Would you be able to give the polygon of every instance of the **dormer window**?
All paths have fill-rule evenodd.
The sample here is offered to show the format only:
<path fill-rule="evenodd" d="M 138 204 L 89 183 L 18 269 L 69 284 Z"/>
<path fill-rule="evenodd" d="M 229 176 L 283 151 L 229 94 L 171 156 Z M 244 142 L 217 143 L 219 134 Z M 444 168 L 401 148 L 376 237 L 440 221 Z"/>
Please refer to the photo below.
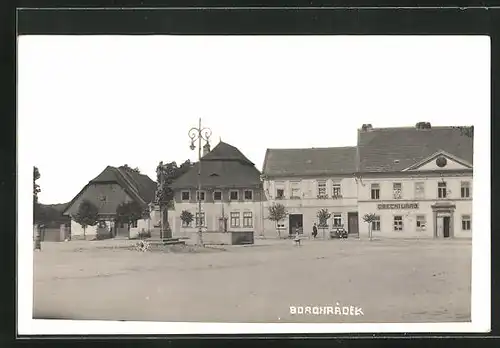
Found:
<path fill-rule="evenodd" d="M 214 191 L 213 194 L 213 200 L 216 201 L 221 201 L 222 199 L 222 192 L 220 191 Z"/>
<path fill-rule="evenodd" d="M 188 191 L 182 191 L 181 196 L 182 201 L 189 201 L 190 199 L 190 192 Z"/>
<path fill-rule="evenodd" d="M 205 192 L 203 191 L 197 191 L 196 194 L 197 201 L 205 201 Z"/>
<path fill-rule="evenodd" d="M 245 190 L 244 193 L 244 199 L 247 200 L 253 200 L 253 191 L 251 190 Z"/>
<path fill-rule="evenodd" d="M 234 190 L 230 191 L 230 200 L 238 200 L 238 192 L 239 191 Z"/>

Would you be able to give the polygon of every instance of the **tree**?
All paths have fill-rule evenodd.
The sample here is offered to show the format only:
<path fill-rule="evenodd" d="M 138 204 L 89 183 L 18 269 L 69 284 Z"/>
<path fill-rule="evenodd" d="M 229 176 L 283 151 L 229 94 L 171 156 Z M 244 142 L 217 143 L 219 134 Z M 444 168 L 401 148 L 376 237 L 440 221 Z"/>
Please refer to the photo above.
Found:
<path fill-rule="evenodd" d="M 162 160 L 157 167 L 156 171 L 157 175 L 157 188 L 155 196 L 155 202 L 160 207 L 161 234 L 162 238 L 164 237 L 164 232 L 168 231 L 170 235 L 170 230 L 168 226 L 168 209 L 173 207 L 174 192 L 171 187 L 171 183 L 178 178 L 194 166 L 195 165 L 188 160 L 179 166 L 178 167 L 176 161 L 164 164 Z"/>
<path fill-rule="evenodd" d="M 81 225 L 84 230 L 84 239 L 86 236 L 86 228 L 89 226 L 95 226 L 98 221 L 98 209 L 93 203 L 88 200 L 83 200 L 80 204 L 77 213 L 73 217 L 74 220 Z"/>
<path fill-rule="evenodd" d="M 453 127 L 460 130 L 461 134 L 462 135 L 471 138 L 475 137 L 474 136 L 474 126 L 460 126 L 456 127 Z"/>
<path fill-rule="evenodd" d="M 40 227 L 39 223 L 41 218 L 41 207 L 38 201 L 38 195 L 41 191 L 40 186 L 36 182 L 41 176 L 38 169 L 35 165 L 33 168 L 33 220 L 36 225 L 35 246 L 35 250 L 41 250 L 41 234 Z"/>
<path fill-rule="evenodd" d="M 319 223 L 318 227 L 323 230 L 323 238 L 325 238 L 325 229 L 329 228 L 328 227 L 328 219 L 330 219 L 331 215 L 331 213 L 325 208 L 318 210 L 317 216 Z"/>
<path fill-rule="evenodd" d="M 140 169 L 138 167 L 132 168 L 129 166 L 127 165 L 129 164 L 125 164 L 121 166 L 118 168 L 123 169 L 127 171 L 138 173 L 140 174 Z"/>
<path fill-rule="evenodd" d="M 367 223 L 368 223 L 369 232 L 369 236 L 370 242 L 372 239 L 372 221 L 373 223 L 376 219 L 376 215 L 373 213 L 368 213 L 363 216 L 363 220 Z"/>
<path fill-rule="evenodd" d="M 288 214 L 288 212 L 283 204 L 278 203 L 274 203 L 274 204 L 268 207 L 268 219 L 275 222 L 278 238 L 281 238 L 280 233 L 280 229 L 278 226 L 278 222 L 284 220 Z"/>
<path fill-rule="evenodd" d="M 184 224 L 185 227 L 189 226 L 194 219 L 194 217 L 193 215 L 190 211 L 184 210 L 181 213 L 180 218 L 181 220 Z"/>
<path fill-rule="evenodd" d="M 116 221 L 122 223 L 127 224 L 128 231 L 130 231 L 130 225 L 134 222 L 144 217 L 144 210 L 139 203 L 134 201 L 126 202 L 119 205 L 116 210 Z"/>

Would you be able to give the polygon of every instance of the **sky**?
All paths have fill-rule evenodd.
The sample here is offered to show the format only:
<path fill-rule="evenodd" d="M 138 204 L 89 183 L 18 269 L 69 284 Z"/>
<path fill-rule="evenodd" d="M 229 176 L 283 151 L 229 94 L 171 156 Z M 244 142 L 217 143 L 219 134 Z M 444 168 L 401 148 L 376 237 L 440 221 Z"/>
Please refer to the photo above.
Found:
<path fill-rule="evenodd" d="M 185 159 L 197 160 L 197 151 L 190 150 L 188 132 L 202 117 L 202 124 L 212 130 L 211 148 L 221 140 L 239 148 L 261 171 L 266 148 L 286 148 L 356 146 L 357 129 L 369 122 L 375 127 L 413 126 L 420 121 L 431 122 L 432 126 L 471 125 L 490 117 L 490 42 L 488 37 L 470 36 L 134 36 L 21 36 L 18 40 L 18 139 L 23 145 L 18 153 L 39 168 L 41 175 L 39 201 L 45 204 L 66 203 L 108 165 L 117 166 L 127 164 L 156 179 L 155 169 L 159 161 L 182 163 Z"/>

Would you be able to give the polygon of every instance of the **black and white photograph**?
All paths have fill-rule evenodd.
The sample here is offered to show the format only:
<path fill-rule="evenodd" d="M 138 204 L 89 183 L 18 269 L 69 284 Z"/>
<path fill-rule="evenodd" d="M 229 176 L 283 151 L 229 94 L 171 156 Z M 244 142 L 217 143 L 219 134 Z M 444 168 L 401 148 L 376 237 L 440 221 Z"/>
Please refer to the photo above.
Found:
<path fill-rule="evenodd" d="M 483 36 L 229 36 L 25 35 L 18 38 L 18 208 L 19 330 L 34 333 L 174 333 L 401 332 L 488 332 L 490 315 L 490 39 Z"/>

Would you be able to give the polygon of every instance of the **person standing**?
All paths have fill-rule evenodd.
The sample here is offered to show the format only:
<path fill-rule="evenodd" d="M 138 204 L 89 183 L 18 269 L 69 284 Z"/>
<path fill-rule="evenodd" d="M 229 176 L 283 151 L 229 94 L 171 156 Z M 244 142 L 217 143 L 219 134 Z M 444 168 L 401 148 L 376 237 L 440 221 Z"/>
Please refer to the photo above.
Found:
<path fill-rule="evenodd" d="M 316 237 L 318 232 L 317 228 L 316 223 L 314 223 L 313 228 L 313 230 L 312 235 L 315 240 Z"/>

